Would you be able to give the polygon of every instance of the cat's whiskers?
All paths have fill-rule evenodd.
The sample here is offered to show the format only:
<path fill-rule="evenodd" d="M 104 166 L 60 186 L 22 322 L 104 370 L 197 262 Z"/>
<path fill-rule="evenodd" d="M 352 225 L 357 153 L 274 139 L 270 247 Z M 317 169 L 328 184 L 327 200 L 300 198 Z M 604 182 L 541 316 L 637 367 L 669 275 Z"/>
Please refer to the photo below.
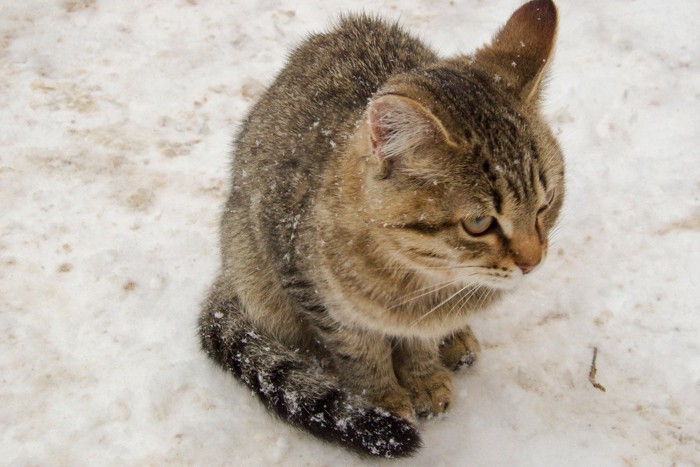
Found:
<path fill-rule="evenodd" d="M 557 225 L 552 228 L 548 234 L 548 239 L 550 243 L 556 238 L 561 231 L 561 226 Z"/>
<path fill-rule="evenodd" d="M 369 270 L 407 270 L 418 271 L 428 269 L 460 269 L 477 268 L 481 268 L 481 266 L 465 265 L 458 265 L 454 266 L 418 266 L 414 267 L 406 266 L 388 267 L 380 268 L 372 268 Z"/>
<path fill-rule="evenodd" d="M 480 309 L 482 306 L 495 291 L 495 289 L 489 288 L 488 288 L 486 293 L 481 295 L 482 296 L 477 304 L 476 309 Z"/>
<path fill-rule="evenodd" d="M 464 307 L 469 301 L 476 293 L 476 292 L 482 288 L 482 286 L 474 283 L 474 289 L 469 291 L 465 294 L 454 304 L 445 317 L 444 320 L 447 321 L 455 309 L 461 311 Z"/>
<path fill-rule="evenodd" d="M 467 284 L 456 292 L 432 308 L 427 312 L 420 317 L 409 324 L 409 326 L 413 326 L 424 319 L 453 298 L 472 285 L 473 284 Z"/>
<path fill-rule="evenodd" d="M 408 293 L 399 299 L 403 299 L 409 296 L 418 293 L 420 294 L 400 302 L 392 304 L 388 307 L 389 310 L 393 309 L 427 295 L 437 292 L 461 281 L 460 279 L 454 279 L 442 282 L 424 287 Z"/>

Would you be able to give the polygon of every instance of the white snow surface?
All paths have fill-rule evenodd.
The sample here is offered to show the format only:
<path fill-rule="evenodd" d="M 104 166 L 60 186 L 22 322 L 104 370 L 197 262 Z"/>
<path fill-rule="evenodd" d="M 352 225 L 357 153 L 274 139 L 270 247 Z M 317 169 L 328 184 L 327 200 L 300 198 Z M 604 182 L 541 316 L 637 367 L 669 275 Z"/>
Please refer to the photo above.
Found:
<path fill-rule="evenodd" d="M 369 461 L 322 442 L 271 417 L 243 385 L 213 366 L 200 350 L 195 328 L 200 304 L 219 264 L 217 223 L 227 191 L 230 143 L 242 117 L 281 67 L 289 50 L 310 32 L 326 29 L 341 12 L 365 10 L 399 21 L 445 55 L 471 51 L 486 41 L 519 4 L 519 0 L 417 0 L 296 2 L 291 0 L 3 1 L 0 11 L 0 465 L 144 465 L 347 466 L 368 464 L 422 466 L 700 466 L 700 32 L 696 0 L 560 0 L 559 41 L 547 94 L 546 113 L 566 152 L 568 189 L 566 208 L 545 265 L 505 302 L 472 322 L 484 348 L 475 367 L 454 374 L 455 402 L 447 415 L 420 423 L 425 446 L 412 460 Z M 608 391 L 595 389 L 588 378 L 594 346 L 598 348 L 597 379 Z"/>

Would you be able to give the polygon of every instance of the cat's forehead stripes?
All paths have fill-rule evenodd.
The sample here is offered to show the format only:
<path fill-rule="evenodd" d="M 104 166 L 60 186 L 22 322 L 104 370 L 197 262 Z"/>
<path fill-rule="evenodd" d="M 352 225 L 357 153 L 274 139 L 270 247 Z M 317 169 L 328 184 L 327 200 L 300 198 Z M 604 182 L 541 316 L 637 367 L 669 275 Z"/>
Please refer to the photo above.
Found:
<path fill-rule="evenodd" d="M 480 165 L 483 174 L 491 189 L 491 201 L 495 210 L 498 214 L 503 214 L 504 199 L 516 204 L 532 204 L 533 195 L 537 193 L 539 185 L 546 186 L 540 182 L 541 172 L 537 166 L 536 159 L 516 146 L 504 150 L 513 155 L 510 159 L 501 157 L 497 153 L 494 155 L 487 153 L 479 156 L 482 161 Z M 492 159 L 499 162 L 491 163 Z"/>
<path fill-rule="evenodd" d="M 513 199 L 516 204 L 529 204 L 538 190 L 541 174 L 539 167 L 539 158 L 534 140 L 529 133 L 526 120 L 514 110 L 511 104 L 495 90 L 489 76 L 474 70 L 461 67 L 458 62 L 428 69 L 416 75 L 413 83 L 427 92 L 432 103 L 431 108 L 457 140 L 461 140 L 470 149 L 469 163 L 481 168 L 491 188 L 494 209 L 500 213 L 505 198 Z"/>
<path fill-rule="evenodd" d="M 494 190 L 492 194 L 494 208 L 495 210 L 498 214 L 503 214 L 503 198 L 499 191 L 495 190 Z"/>

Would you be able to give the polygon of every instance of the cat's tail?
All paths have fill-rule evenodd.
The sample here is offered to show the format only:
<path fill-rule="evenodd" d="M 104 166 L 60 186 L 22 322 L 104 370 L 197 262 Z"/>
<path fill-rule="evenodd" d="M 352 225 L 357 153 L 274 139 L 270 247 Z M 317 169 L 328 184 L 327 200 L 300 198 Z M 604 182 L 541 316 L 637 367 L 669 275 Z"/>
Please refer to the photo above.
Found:
<path fill-rule="evenodd" d="M 370 405 L 362 399 L 345 391 L 334 377 L 321 369 L 315 361 L 302 352 L 296 352 L 256 330 L 248 316 L 242 311 L 240 302 L 236 299 L 218 299 L 214 294 L 205 304 L 199 323 L 199 328 L 202 346 L 211 358 L 247 385 L 269 410 L 293 425 L 301 428 L 322 439 L 340 444 L 359 453 L 385 457 L 404 457 L 413 454 L 421 445 L 419 434 L 415 426 L 406 420 Z"/>

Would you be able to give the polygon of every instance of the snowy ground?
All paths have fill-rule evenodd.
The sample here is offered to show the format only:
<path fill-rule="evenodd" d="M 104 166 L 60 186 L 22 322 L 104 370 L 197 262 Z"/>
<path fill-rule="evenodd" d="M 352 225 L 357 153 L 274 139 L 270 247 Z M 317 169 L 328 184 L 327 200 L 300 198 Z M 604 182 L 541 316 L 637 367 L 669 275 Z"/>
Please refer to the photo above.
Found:
<path fill-rule="evenodd" d="M 351 1 L 316 2 L 231 0 L 125 1 L 66 0 L 50 2 L 5 0 L 0 13 L 0 465 L 358 465 L 366 462 L 271 419 L 241 385 L 211 366 L 199 350 L 194 327 L 199 304 L 218 266 L 217 221 L 226 192 L 227 152 L 238 121 L 282 64 L 287 50 L 309 31 L 323 29 L 341 11 L 366 9 L 399 19 L 445 54 L 468 51 L 484 42 L 518 5 L 519 0 L 389 0 L 380 5 Z M 696 0 L 560 0 L 561 34 L 546 109 L 568 157 L 568 200 L 561 228 L 546 265 L 519 292 L 492 313 L 475 318 L 474 327 L 484 349 L 477 367 L 455 375 L 457 401 L 449 415 L 422 424 L 425 447 L 415 458 L 396 465 L 468 466 L 643 466 L 700 465 L 700 55 Z M 597 379 L 608 391 L 595 389 L 588 378 L 594 346 L 598 348 Z"/>

